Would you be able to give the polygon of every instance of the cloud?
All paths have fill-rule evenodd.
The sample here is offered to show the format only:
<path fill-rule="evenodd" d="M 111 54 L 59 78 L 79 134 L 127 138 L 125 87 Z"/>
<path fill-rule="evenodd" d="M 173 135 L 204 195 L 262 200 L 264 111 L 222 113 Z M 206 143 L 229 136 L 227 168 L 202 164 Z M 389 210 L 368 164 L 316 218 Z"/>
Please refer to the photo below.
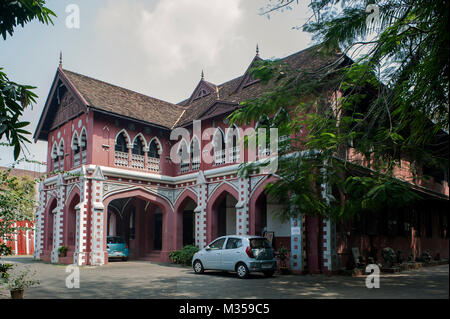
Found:
<path fill-rule="evenodd" d="M 151 9 L 147 4 L 123 1 L 119 2 L 111 2 L 109 6 L 102 10 L 100 18 L 102 28 L 115 28 L 119 34 L 126 28 L 128 34 L 120 34 L 129 45 L 134 45 L 135 49 L 143 51 L 145 58 L 145 64 L 156 73 L 161 75 L 168 74 L 185 69 L 187 65 L 192 64 L 214 65 L 223 50 L 231 45 L 240 38 L 236 26 L 243 17 L 239 4 L 242 0 L 166 0 L 157 2 Z"/>

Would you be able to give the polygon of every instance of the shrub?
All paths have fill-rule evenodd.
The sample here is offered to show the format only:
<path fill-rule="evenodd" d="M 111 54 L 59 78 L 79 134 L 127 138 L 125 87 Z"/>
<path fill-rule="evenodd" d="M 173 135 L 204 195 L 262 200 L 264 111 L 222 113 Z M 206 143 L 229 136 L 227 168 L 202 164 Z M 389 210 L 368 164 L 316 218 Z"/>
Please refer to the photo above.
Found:
<path fill-rule="evenodd" d="M 180 250 L 170 252 L 169 257 L 173 263 L 178 264 L 190 265 L 192 261 L 192 259 L 195 253 L 199 251 L 199 248 L 195 246 L 191 245 L 186 245 L 188 246 L 185 246 Z"/>

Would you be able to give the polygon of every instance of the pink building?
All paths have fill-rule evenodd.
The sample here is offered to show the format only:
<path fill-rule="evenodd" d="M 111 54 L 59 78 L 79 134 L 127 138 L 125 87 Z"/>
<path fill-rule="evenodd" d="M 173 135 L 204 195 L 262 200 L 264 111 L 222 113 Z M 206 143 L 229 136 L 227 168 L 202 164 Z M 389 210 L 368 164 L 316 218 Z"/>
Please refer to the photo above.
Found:
<path fill-rule="evenodd" d="M 203 74 L 191 96 L 179 104 L 172 104 L 63 69 L 60 65 L 57 71 L 35 134 L 35 140 L 48 141 L 48 172 L 64 170 L 49 177 L 40 184 L 40 205 L 36 215 L 35 258 L 53 262 L 72 263 L 80 265 L 102 265 L 107 263 L 106 240 L 107 235 L 121 235 L 127 240 L 132 258 L 169 262 L 168 253 L 190 243 L 203 247 L 218 236 L 229 234 L 261 234 L 265 230 L 274 232 L 274 247 L 284 246 L 290 249 L 290 265 L 292 270 L 300 272 L 307 270 L 311 272 L 330 271 L 338 268 L 345 253 L 339 255 L 340 240 L 334 224 L 318 217 L 306 217 L 299 214 L 283 223 L 272 216 L 284 206 L 265 195 L 264 188 L 274 177 L 269 178 L 267 174 L 255 174 L 243 179 L 236 175 L 240 162 L 249 160 L 249 155 L 238 142 L 243 131 L 231 136 L 227 116 L 237 108 L 242 101 L 257 97 L 267 89 L 264 85 L 250 76 L 247 70 L 239 77 L 219 85 L 205 81 Z M 328 61 L 313 55 L 316 46 L 282 59 L 295 69 L 315 69 L 324 66 Z M 176 163 L 172 155 L 182 150 L 194 150 L 186 162 Z M 173 128 L 187 128 L 189 136 L 179 139 L 170 139 Z M 209 151 L 212 157 L 211 163 L 200 160 L 207 144 L 214 145 Z M 58 258 L 58 248 L 63 245 L 69 248 L 67 257 Z M 201 130 L 197 131 L 193 123 L 201 119 Z M 213 133 L 205 137 L 206 129 L 212 129 Z M 256 122 L 241 129 L 256 127 Z M 215 141 L 231 141 L 227 145 Z M 448 240 L 444 239 L 443 244 L 448 248 Z M 259 150 L 258 157 L 267 150 Z M 257 54 L 252 62 L 261 57 Z"/>

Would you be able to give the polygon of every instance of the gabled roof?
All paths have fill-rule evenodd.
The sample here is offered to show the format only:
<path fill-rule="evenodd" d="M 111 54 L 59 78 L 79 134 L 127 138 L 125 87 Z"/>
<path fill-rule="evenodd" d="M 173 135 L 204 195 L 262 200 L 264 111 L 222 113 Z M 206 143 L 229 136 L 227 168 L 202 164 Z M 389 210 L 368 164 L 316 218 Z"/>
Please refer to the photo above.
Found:
<path fill-rule="evenodd" d="M 141 120 L 156 125 L 171 128 L 183 111 L 183 107 L 167 102 L 130 90 L 73 72 L 66 70 L 62 70 L 84 98 L 90 108 Z"/>
<path fill-rule="evenodd" d="M 43 111 L 34 135 L 35 141 L 39 139 L 45 139 L 48 132 L 52 129 L 51 124 L 59 107 L 57 101 L 57 89 L 61 86 L 65 87 L 77 101 L 80 106 L 86 111 L 90 109 L 101 112 L 137 120 L 160 127 L 170 129 L 179 118 L 184 110 L 182 106 L 170 103 L 111 84 L 83 75 L 58 67 L 52 86 Z"/>
<path fill-rule="evenodd" d="M 211 107 L 217 107 L 219 101 L 225 106 L 222 113 L 227 113 L 231 110 L 236 108 L 243 101 L 256 98 L 272 87 L 273 83 L 264 84 L 258 81 L 251 81 L 249 74 L 249 70 L 255 61 L 260 60 L 257 54 L 243 75 L 231 80 L 217 86 L 217 94 L 212 94 L 200 99 L 191 101 L 188 99 L 178 103 L 186 108 L 186 109 L 176 126 L 182 126 L 189 125 L 193 120 L 198 119 L 207 114 Z M 325 56 L 321 55 L 321 45 L 316 45 L 288 56 L 279 60 L 286 63 L 293 72 L 310 71 L 316 71 L 336 62 L 337 58 L 343 58 L 342 53 L 338 52 L 334 54 Z M 210 113 L 216 115 L 220 114 L 219 110 Z M 229 104 L 234 104 L 236 107 L 232 108 Z M 224 102 L 228 102 L 227 106 Z"/>
<path fill-rule="evenodd" d="M 272 87 L 271 83 L 267 84 L 252 80 L 248 71 L 255 61 L 260 60 L 258 53 L 243 75 L 219 85 L 214 84 L 205 80 L 202 73 L 202 78 L 189 98 L 177 104 L 173 104 L 83 75 L 63 69 L 60 65 L 57 71 L 48 97 L 34 136 L 34 140 L 47 138 L 47 133 L 61 123 L 61 119 L 54 120 L 59 107 L 59 89 L 62 85 L 70 94 L 71 99 L 77 106 L 70 116 L 77 116 L 80 112 L 95 111 L 122 117 L 160 127 L 170 129 L 176 126 L 186 126 L 194 120 L 207 118 L 230 112 L 237 108 L 242 101 L 256 98 Z M 316 71 L 336 62 L 337 57 L 342 57 L 341 52 L 325 57 L 317 53 L 321 52 L 321 45 L 316 45 L 279 60 L 288 64 L 293 72 L 310 71 Z M 204 89 L 207 94 L 197 94 Z"/>

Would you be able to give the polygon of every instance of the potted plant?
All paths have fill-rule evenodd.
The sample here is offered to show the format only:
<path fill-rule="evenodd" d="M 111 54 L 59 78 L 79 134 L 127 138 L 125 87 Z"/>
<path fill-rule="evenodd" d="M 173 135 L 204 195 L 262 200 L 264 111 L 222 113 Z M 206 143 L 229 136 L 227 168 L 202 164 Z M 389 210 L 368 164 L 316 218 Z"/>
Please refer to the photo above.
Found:
<path fill-rule="evenodd" d="M 40 281 L 35 279 L 36 274 L 36 270 L 32 270 L 30 266 L 25 266 L 18 264 L 13 264 L 8 270 L 6 278 L 3 279 L 7 287 L 10 291 L 12 299 L 23 299 L 25 289 L 40 284 Z"/>
<path fill-rule="evenodd" d="M 68 247 L 66 246 L 62 246 L 58 248 L 59 257 L 66 257 L 67 255 Z"/>
<path fill-rule="evenodd" d="M 283 274 L 287 274 L 289 273 L 289 269 L 287 265 L 288 253 L 289 253 L 288 249 L 283 246 L 281 246 L 276 252 L 276 257 L 278 258 L 280 267 L 280 272 Z"/>

